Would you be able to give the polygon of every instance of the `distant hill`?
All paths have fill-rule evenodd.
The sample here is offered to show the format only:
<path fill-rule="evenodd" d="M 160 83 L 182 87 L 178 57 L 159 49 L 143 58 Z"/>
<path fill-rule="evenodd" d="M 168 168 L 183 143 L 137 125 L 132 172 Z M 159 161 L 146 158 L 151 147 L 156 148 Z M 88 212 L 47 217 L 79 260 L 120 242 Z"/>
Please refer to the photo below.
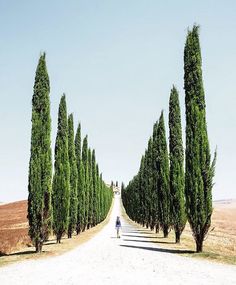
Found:
<path fill-rule="evenodd" d="M 235 204 L 236 203 L 236 199 L 222 199 L 220 200 L 215 200 L 213 203 L 213 204 L 218 205 L 224 205 Z"/>

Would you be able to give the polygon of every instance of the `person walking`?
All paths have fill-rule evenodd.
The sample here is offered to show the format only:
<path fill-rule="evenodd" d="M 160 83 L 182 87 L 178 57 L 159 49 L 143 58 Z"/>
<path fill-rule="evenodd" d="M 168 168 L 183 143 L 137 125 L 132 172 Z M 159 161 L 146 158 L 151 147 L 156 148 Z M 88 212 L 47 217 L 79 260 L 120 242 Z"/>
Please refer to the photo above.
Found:
<path fill-rule="evenodd" d="M 117 238 L 120 238 L 120 233 L 121 223 L 120 218 L 118 215 L 116 219 L 116 225 L 115 223 L 117 234 Z"/>

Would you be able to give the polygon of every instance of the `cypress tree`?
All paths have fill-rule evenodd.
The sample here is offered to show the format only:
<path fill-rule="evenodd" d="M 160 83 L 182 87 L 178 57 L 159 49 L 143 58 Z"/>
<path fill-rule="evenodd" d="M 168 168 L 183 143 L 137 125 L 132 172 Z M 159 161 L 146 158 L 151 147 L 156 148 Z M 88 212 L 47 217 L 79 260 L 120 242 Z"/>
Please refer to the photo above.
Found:
<path fill-rule="evenodd" d="M 170 195 L 169 184 L 169 162 L 167 146 L 165 130 L 163 111 L 162 112 L 159 121 L 157 131 L 157 137 L 158 141 L 156 165 L 158 174 L 157 180 L 158 198 L 158 207 L 159 219 L 160 225 L 163 231 L 164 237 L 168 236 L 170 224 L 170 203 L 169 199 Z"/>
<path fill-rule="evenodd" d="M 101 172 L 99 177 L 100 189 L 100 212 L 101 218 L 100 216 L 100 221 L 103 221 L 104 219 L 104 199 L 103 184 L 102 174 Z"/>
<path fill-rule="evenodd" d="M 28 209 L 29 231 L 29 235 L 36 249 L 36 252 L 41 252 L 43 241 L 48 238 L 51 227 L 51 191 L 52 169 L 51 146 L 51 129 L 50 106 L 50 101 L 49 97 L 50 87 L 49 78 L 46 65 L 45 52 L 40 56 L 36 72 L 32 102 L 32 115 L 31 146 L 31 150 L 29 166 L 28 185 Z"/>
<path fill-rule="evenodd" d="M 143 227 L 145 224 L 145 207 L 146 203 L 145 198 L 146 198 L 145 193 L 145 188 L 144 173 L 145 163 L 145 159 L 144 155 L 143 155 L 141 160 L 139 172 L 138 177 L 139 175 L 139 186 L 138 186 L 140 198 L 140 203 L 139 201 L 140 209 L 140 222 L 142 225 Z"/>
<path fill-rule="evenodd" d="M 146 157 L 146 202 L 147 200 L 146 209 L 146 220 L 147 218 L 146 226 L 151 228 L 151 230 L 153 230 L 155 225 L 154 226 L 154 222 L 153 211 L 154 207 L 153 203 L 155 203 L 153 200 L 153 155 L 153 141 L 151 136 L 149 139 L 147 152 Z"/>
<path fill-rule="evenodd" d="M 57 243 L 60 243 L 61 239 L 63 235 L 68 229 L 69 206 L 70 198 L 70 166 L 68 152 L 68 128 L 67 115 L 66 100 L 65 95 L 63 95 L 60 102 L 58 116 L 58 128 L 56 140 L 55 151 L 54 175 L 53 180 L 53 229 L 55 234 L 57 238 Z"/>
<path fill-rule="evenodd" d="M 100 192 L 101 192 L 100 182 L 99 167 L 97 163 L 96 166 L 96 184 L 97 200 L 97 223 L 100 223 L 101 221 L 101 209 L 100 205 L 101 201 L 99 200 L 101 200 L 101 196 Z"/>
<path fill-rule="evenodd" d="M 185 201 L 184 186 L 184 167 L 183 165 L 184 161 L 183 146 L 182 139 L 181 116 L 180 108 L 179 103 L 179 98 L 177 89 L 173 86 L 170 96 L 169 105 L 169 132 L 170 170 L 170 186 L 171 208 L 171 221 L 173 225 L 175 232 L 176 243 L 180 243 L 180 237 L 186 223 Z"/>
<path fill-rule="evenodd" d="M 78 175 L 77 192 L 78 202 L 77 217 L 76 230 L 77 234 L 78 234 L 85 229 L 85 188 L 84 190 L 85 184 L 85 178 L 84 167 L 82 162 L 81 153 L 81 125 L 79 122 L 78 127 L 76 132 L 75 143 L 75 149 L 77 168 Z"/>
<path fill-rule="evenodd" d="M 194 25 L 192 30 L 188 31 L 184 52 L 184 83 L 185 95 L 186 117 L 186 159 L 185 182 L 186 203 L 188 220 L 190 224 L 196 244 L 196 252 L 202 252 L 203 248 L 203 242 L 211 224 L 212 206 L 212 192 L 216 155 L 211 163 L 210 147 L 209 146 L 206 121 L 205 98 L 202 76 L 202 62 L 199 38 L 199 27 Z"/>
<path fill-rule="evenodd" d="M 78 210 L 77 223 L 77 227 L 76 230 L 78 235 L 81 231 L 84 231 L 86 227 L 85 206 L 85 173 L 83 164 L 82 161 L 79 170 L 79 176 L 78 183 L 79 181 L 78 188 Z"/>
<path fill-rule="evenodd" d="M 88 228 L 92 227 L 93 216 L 93 193 L 92 176 L 92 155 L 90 147 L 88 150 L 88 198 L 89 196 L 88 201 L 88 224 L 87 228 L 90 229 Z"/>
<path fill-rule="evenodd" d="M 144 217 L 143 221 L 145 226 L 148 228 L 149 226 L 148 221 L 149 207 L 149 203 L 148 188 L 149 190 L 148 183 L 148 164 L 147 160 L 148 152 L 146 148 L 144 158 L 143 176 L 143 182 L 144 198 L 145 196 L 144 203 Z M 135 176 L 134 178 L 131 185 L 131 191 L 133 191 L 135 186 L 134 187 Z M 130 196 L 131 198 L 131 194 L 130 192 Z"/>
<path fill-rule="evenodd" d="M 159 224 L 159 219 L 158 200 L 158 189 L 157 185 L 158 181 L 158 166 L 156 162 L 157 162 L 158 158 L 158 153 L 159 141 L 157 129 L 158 129 L 158 122 L 156 122 L 153 127 L 153 143 L 152 154 L 153 158 L 152 160 L 153 166 L 152 164 L 153 169 L 152 173 L 153 179 L 153 188 L 152 192 L 153 208 L 153 214 L 154 226 L 157 234 L 158 231 L 159 232 L 160 225 Z"/>
<path fill-rule="evenodd" d="M 93 150 L 92 153 L 92 181 L 93 199 L 93 203 L 92 207 L 93 211 L 92 218 L 92 226 L 95 226 L 97 223 L 97 214 L 98 208 L 97 204 L 98 202 L 97 187 L 97 182 L 96 165 L 96 159 L 95 150 Z"/>
<path fill-rule="evenodd" d="M 70 202 L 69 217 L 68 234 L 68 238 L 71 238 L 74 231 L 76 227 L 77 218 L 78 204 L 78 199 L 77 195 L 78 187 L 78 172 L 77 167 L 75 150 L 74 137 L 74 131 L 73 114 L 70 114 L 68 118 L 68 151 L 70 167 Z"/>
<path fill-rule="evenodd" d="M 83 140 L 82 153 L 82 162 L 84 169 L 84 205 L 85 209 L 84 211 L 85 215 L 84 216 L 84 226 L 85 228 L 83 230 L 88 227 L 89 219 L 89 170 L 88 151 L 88 139 L 87 134 L 86 136 Z"/>

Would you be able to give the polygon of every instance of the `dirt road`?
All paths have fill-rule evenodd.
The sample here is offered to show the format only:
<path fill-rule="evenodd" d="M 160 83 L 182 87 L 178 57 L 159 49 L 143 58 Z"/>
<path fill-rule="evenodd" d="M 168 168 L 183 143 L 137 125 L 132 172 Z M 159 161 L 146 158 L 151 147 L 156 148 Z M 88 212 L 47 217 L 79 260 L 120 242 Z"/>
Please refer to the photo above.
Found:
<path fill-rule="evenodd" d="M 44 259 L 27 261 L 0 268 L 0 284 L 22 284 L 84 284 L 89 285 L 93 284 L 100 285 L 127 284 L 131 285 L 165 284 L 208 284 L 236 284 L 236 267 L 234 266 L 213 263 L 202 260 L 197 260 L 175 254 L 167 251 L 151 241 L 149 234 L 145 231 L 130 224 L 121 217 L 122 227 L 122 234 L 121 239 L 116 239 L 115 226 L 115 219 L 117 215 L 121 216 L 120 205 L 120 196 L 116 196 L 114 206 L 109 223 L 93 238 L 86 243 L 71 251 L 63 255 Z"/>

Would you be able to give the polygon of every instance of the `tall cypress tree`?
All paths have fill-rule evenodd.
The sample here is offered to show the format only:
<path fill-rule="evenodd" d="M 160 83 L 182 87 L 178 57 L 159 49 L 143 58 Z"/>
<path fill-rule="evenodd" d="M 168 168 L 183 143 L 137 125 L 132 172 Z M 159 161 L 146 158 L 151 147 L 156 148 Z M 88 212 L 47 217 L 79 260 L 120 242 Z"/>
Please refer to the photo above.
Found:
<path fill-rule="evenodd" d="M 79 122 L 78 126 L 75 139 L 75 148 L 77 167 L 78 175 L 77 192 L 78 202 L 77 217 L 76 230 L 77 234 L 78 234 L 85 229 L 85 188 L 84 190 L 85 184 L 85 177 L 84 168 L 81 156 L 81 125 Z"/>
<path fill-rule="evenodd" d="M 32 115 L 31 146 L 31 152 L 29 165 L 28 188 L 28 210 L 29 230 L 29 234 L 37 252 L 41 252 L 43 241 L 47 239 L 51 228 L 51 190 L 52 170 L 51 147 L 51 129 L 50 106 L 50 101 L 49 97 L 50 87 L 49 78 L 46 65 L 45 53 L 40 56 L 36 72 L 32 102 Z"/>
<path fill-rule="evenodd" d="M 69 217 L 68 234 L 68 238 L 72 238 L 72 234 L 76 227 L 77 218 L 78 204 L 78 199 L 77 195 L 78 187 L 78 172 L 77 167 L 75 150 L 74 137 L 74 131 L 73 114 L 70 114 L 68 118 L 68 151 L 70 167 L 70 202 Z"/>
<path fill-rule="evenodd" d="M 177 89 L 173 86 L 170 96 L 169 105 L 169 132 L 170 170 L 170 180 L 171 214 L 171 222 L 173 225 L 175 231 L 176 243 L 180 243 L 180 237 L 186 223 L 185 201 L 184 184 L 184 165 L 183 167 L 184 160 L 183 147 L 182 136 L 181 119 L 181 115 L 179 103 L 179 98 Z"/>
<path fill-rule="evenodd" d="M 196 243 L 196 251 L 201 252 L 203 248 L 203 242 L 211 224 L 212 206 L 212 192 L 216 155 L 212 163 L 208 138 L 206 121 L 205 98 L 202 76 L 202 62 L 199 38 L 199 27 L 194 25 L 192 30 L 188 31 L 184 52 L 184 83 L 185 95 L 186 117 L 186 158 L 185 183 L 186 201 L 188 221 L 189 221 Z"/>
<path fill-rule="evenodd" d="M 60 102 L 58 116 L 58 128 L 56 140 L 55 151 L 54 175 L 53 180 L 53 229 L 55 234 L 57 238 L 57 243 L 60 243 L 61 239 L 64 234 L 68 229 L 69 206 L 70 198 L 70 166 L 68 152 L 68 127 L 67 116 L 66 99 L 65 95 L 63 95 Z"/>
<path fill-rule="evenodd" d="M 97 163 L 96 166 L 96 184 L 97 200 L 97 223 L 100 223 L 101 219 L 101 212 L 100 201 L 101 197 L 100 192 L 101 191 L 100 186 L 100 180 L 99 167 Z"/>
<path fill-rule="evenodd" d="M 151 230 L 153 230 L 155 225 L 154 222 L 155 222 L 154 213 L 154 204 L 155 202 L 153 200 L 153 154 L 153 142 L 152 137 L 150 137 L 148 143 L 147 155 L 146 160 L 146 199 L 147 203 L 146 208 L 147 221 L 146 226 L 151 228 Z"/>
<path fill-rule="evenodd" d="M 158 131 L 158 122 L 156 122 L 153 127 L 153 143 L 152 154 L 153 158 L 152 162 L 153 172 L 152 170 L 153 180 L 153 188 L 152 192 L 153 194 L 152 198 L 153 202 L 153 214 L 154 224 L 156 232 L 159 232 L 160 225 L 159 222 L 159 212 L 158 203 L 159 205 L 158 198 L 158 185 L 157 187 L 158 179 L 158 167 L 157 163 L 158 157 L 159 141 L 158 134 L 157 129 Z"/>
<path fill-rule="evenodd" d="M 140 199 L 139 205 L 140 209 L 140 222 L 142 225 L 143 227 L 145 224 L 145 207 L 146 203 L 145 186 L 144 173 L 145 163 L 145 159 L 144 154 L 141 159 L 140 167 L 138 175 L 139 179 L 139 183 L 138 187 L 139 191 Z M 126 188 L 122 189 L 125 190 Z"/>
<path fill-rule="evenodd" d="M 156 165 L 158 174 L 157 180 L 158 198 L 158 207 L 159 219 L 160 225 L 163 231 L 164 237 L 168 236 L 170 224 L 170 203 L 169 199 L 170 195 L 169 184 L 169 162 L 167 146 L 165 130 L 163 111 L 162 112 L 159 121 L 157 132 L 157 137 L 158 141 Z"/>
<path fill-rule="evenodd" d="M 100 219 L 100 221 L 103 221 L 104 219 L 104 198 L 103 185 L 103 181 L 102 174 L 101 172 L 99 177 L 100 189 L 100 216 L 101 214 Z"/>
<path fill-rule="evenodd" d="M 89 200 L 88 198 L 89 203 L 88 208 L 89 206 L 88 213 L 88 228 L 92 227 L 93 219 L 93 189 L 92 172 L 92 153 L 90 147 L 88 150 L 88 192 Z"/>
<path fill-rule="evenodd" d="M 98 208 L 97 204 L 98 200 L 97 189 L 97 182 L 96 165 L 96 159 L 95 150 L 93 150 L 92 153 L 92 183 L 93 199 L 93 203 L 92 207 L 93 211 L 92 218 L 92 226 L 95 226 L 97 223 L 97 214 Z"/>
<path fill-rule="evenodd" d="M 83 140 L 82 153 L 82 162 L 84 169 L 84 205 L 85 209 L 84 211 L 85 215 L 84 216 L 84 226 L 85 228 L 83 230 L 88 227 L 89 219 L 89 170 L 88 151 L 88 139 L 87 134 L 86 136 Z"/>

